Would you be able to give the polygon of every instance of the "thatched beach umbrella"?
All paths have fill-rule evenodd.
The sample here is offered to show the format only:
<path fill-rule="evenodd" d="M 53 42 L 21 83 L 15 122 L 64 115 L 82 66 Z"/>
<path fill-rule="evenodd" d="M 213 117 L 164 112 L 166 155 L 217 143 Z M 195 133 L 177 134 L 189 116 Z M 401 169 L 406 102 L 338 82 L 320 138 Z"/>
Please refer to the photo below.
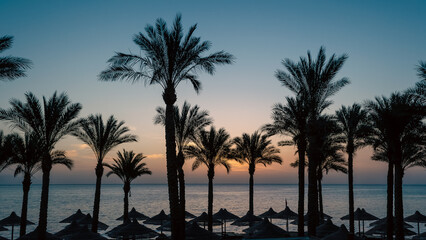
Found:
<path fill-rule="evenodd" d="M 278 213 L 271 208 L 273 207 L 269 208 L 269 210 L 259 215 L 258 216 L 262 218 L 269 218 L 270 222 L 272 222 L 272 217 L 276 215 Z"/>
<path fill-rule="evenodd" d="M 335 232 L 323 238 L 320 239 L 322 240 L 347 240 L 349 239 L 348 236 L 350 234 L 346 227 L 342 224 L 338 231 Z M 356 236 L 353 236 L 353 240 L 361 240 L 361 238 Z"/>
<path fill-rule="evenodd" d="M 39 231 L 37 226 L 36 229 L 33 231 L 17 239 L 18 240 L 38 240 Z M 46 232 L 46 234 L 44 240 L 60 240 L 60 238 L 50 233 Z"/>
<path fill-rule="evenodd" d="M 92 218 L 90 214 L 87 214 L 86 216 L 78 220 L 77 221 L 78 224 L 83 225 L 89 226 L 90 225 L 91 227 L 92 222 Z M 104 223 L 103 223 L 99 221 L 98 222 L 98 229 L 101 230 L 106 230 L 109 226 Z"/>
<path fill-rule="evenodd" d="M 196 217 L 196 216 L 187 211 L 185 211 L 185 218 L 188 219 L 192 219 Z"/>
<path fill-rule="evenodd" d="M 61 221 L 59 222 L 62 223 L 72 223 L 73 221 L 77 221 L 85 217 L 86 215 L 87 214 L 83 214 L 81 210 L 79 208 L 75 213 Z"/>
<path fill-rule="evenodd" d="M 331 219 L 327 219 L 325 222 L 317 227 L 316 228 L 316 236 L 321 238 L 331 234 L 339 230 L 340 228 L 332 223 Z"/>
<path fill-rule="evenodd" d="M 412 215 L 409 216 L 403 219 L 408 222 L 416 222 L 418 227 L 418 235 L 420 235 L 420 223 L 426 223 L 426 216 L 422 214 L 418 211 L 417 211 Z"/>
<path fill-rule="evenodd" d="M 249 211 L 248 210 L 247 214 L 233 222 L 231 225 L 242 226 L 248 226 L 248 225 L 252 226 L 253 224 L 257 222 L 261 222 L 262 220 L 262 218 L 260 218 L 254 215 Z"/>
<path fill-rule="evenodd" d="M 205 212 L 204 211 L 201 215 L 195 218 L 190 221 L 191 222 L 203 223 L 204 227 L 205 230 L 206 224 L 207 222 L 208 224 L 208 214 Z M 218 220 L 213 217 L 213 226 L 218 226 L 222 224 L 222 222 Z"/>
<path fill-rule="evenodd" d="M 162 211 L 158 214 L 144 221 L 145 224 L 160 225 L 162 225 L 164 221 L 170 220 L 170 216 L 169 216 L 166 214 L 165 214 L 164 210 L 160 210 Z"/>
<path fill-rule="evenodd" d="M 75 233 L 85 228 L 87 228 L 87 226 L 82 226 L 80 225 L 74 220 L 62 230 L 54 234 L 55 236 L 60 237 L 61 237 Z"/>
<path fill-rule="evenodd" d="M 83 227 L 83 228 L 76 232 L 75 232 L 72 234 L 64 236 L 60 239 L 65 240 L 82 240 L 80 239 L 89 240 L 106 240 L 108 239 L 104 237 L 98 233 L 95 233 L 90 230 L 86 227 Z"/>
<path fill-rule="evenodd" d="M 323 216 L 325 217 L 322 219 L 320 219 L 319 224 L 325 223 L 323 222 L 328 219 L 332 219 L 332 217 L 324 213 Z M 308 213 L 304 215 L 304 225 L 307 226 L 309 218 L 309 211 Z M 290 224 L 297 225 L 298 225 L 298 219 L 297 217 L 294 221 L 290 222 Z M 318 216 L 320 216 L 320 213 L 318 213 Z"/>
<path fill-rule="evenodd" d="M 371 229 L 366 232 L 366 234 L 370 235 L 375 234 L 379 234 L 383 236 L 386 235 L 387 231 L 387 222 L 384 222 L 384 223 L 376 225 Z M 405 236 L 409 236 L 416 235 L 416 233 L 410 230 L 404 225 L 404 234 Z M 393 229 L 393 234 L 395 234 L 395 229 Z M 396 224 L 395 220 L 394 222 L 394 226 Z"/>
<path fill-rule="evenodd" d="M 13 240 L 14 236 L 14 226 L 16 225 L 20 225 L 21 219 L 19 216 L 17 216 L 15 212 L 12 212 L 9 216 L 1 220 L 0 221 L 0 226 L 12 226 L 11 236 L 11 240 Z M 35 224 L 27 220 L 26 223 L 26 225 L 33 225 Z"/>
<path fill-rule="evenodd" d="M 229 220 L 236 220 L 240 218 L 234 214 L 231 213 L 224 208 L 221 208 L 218 212 L 213 215 L 214 218 L 222 221 L 224 226 L 224 228 L 222 225 L 222 235 L 226 234 L 226 221 Z"/>
<path fill-rule="evenodd" d="M 289 233 L 283 229 L 269 222 L 267 218 L 265 218 L 262 222 L 255 225 L 256 226 L 250 227 L 247 231 L 251 238 L 281 238 L 290 237 Z"/>
<path fill-rule="evenodd" d="M 387 223 L 387 217 L 383 218 L 369 224 L 369 226 L 375 226 L 385 224 Z M 404 224 L 404 228 L 414 228 L 413 226 L 404 221 L 403 226 Z M 394 225 L 395 227 L 396 222 L 395 217 L 393 217 Z"/>
<path fill-rule="evenodd" d="M 363 235 L 364 233 L 365 225 L 365 221 L 371 221 L 380 219 L 364 210 L 366 209 L 363 209 L 357 208 L 355 212 L 354 213 L 354 220 L 357 220 L 358 222 L 359 232 L 361 235 L 361 226 L 360 222 L 362 221 L 363 225 L 362 230 Z M 349 220 L 349 215 L 346 215 L 342 217 L 341 220 Z"/>
<path fill-rule="evenodd" d="M 187 225 L 187 226 L 185 230 L 186 239 L 189 240 L 197 240 L 201 239 L 212 240 L 219 240 L 220 238 L 219 236 L 211 232 L 200 227 L 199 226 L 199 225 L 194 221 Z"/>
<path fill-rule="evenodd" d="M 139 220 L 145 220 L 149 218 L 149 217 L 139 212 L 133 207 L 131 210 L 130 212 L 129 210 L 128 216 L 130 220 L 134 219 Z M 122 221 L 124 217 L 123 214 L 122 216 L 116 219 L 116 220 L 120 220 Z"/>
<path fill-rule="evenodd" d="M 137 237 L 150 238 L 158 236 L 158 233 L 151 229 L 146 227 L 143 225 L 138 223 L 138 222 L 135 218 L 132 222 L 125 224 L 121 227 L 113 231 L 108 232 L 107 235 L 111 237 L 116 238 L 120 237 L 127 238 L 133 237 L 133 238 Z"/>
<path fill-rule="evenodd" d="M 287 232 L 289 228 L 288 223 L 289 225 L 289 219 L 297 219 L 298 215 L 298 214 L 294 212 L 287 206 L 286 207 L 283 211 L 282 211 L 278 213 L 274 216 L 272 217 L 275 218 L 282 219 L 286 219 L 286 226 Z"/>

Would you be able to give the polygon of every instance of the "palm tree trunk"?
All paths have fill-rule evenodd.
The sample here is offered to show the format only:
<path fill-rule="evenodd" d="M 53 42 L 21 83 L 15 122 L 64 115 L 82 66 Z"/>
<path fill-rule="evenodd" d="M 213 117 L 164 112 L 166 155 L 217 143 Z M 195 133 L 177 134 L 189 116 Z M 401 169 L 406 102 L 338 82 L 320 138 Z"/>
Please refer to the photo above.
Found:
<path fill-rule="evenodd" d="M 306 145 L 304 144 L 298 144 L 299 165 L 298 173 L 299 175 L 299 183 L 298 210 L 298 235 L 299 237 L 304 236 L 304 201 L 305 181 L 305 157 Z"/>
<path fill-rule="evenodd" d="M 393 167 L 393 163 L 389 157 L 388 169 L 387 182 L 387 227 L 388 225 L 387 232 L 387 239 L 389 240 L 393 240 Z"/>
<path fill-rule="evenodd" d="M 213 228 L 213 187 L 214 169 L 214 165 L 213 167 L 209 167 L 208 174 L 208 180 L 209 178 L 208 187 L 208 231 L 212 232 L 213 231 L 212 226 Z"/>
<path fill-rule="evenodd" d="M 353 183 L 353 153 L 350 151 L 348 151 L 348 175 L 349 195 L 349 223 L 350 227 L 349 232 L 354 233 L 355 233 L 354 220 L 354 202 Z"/>
<path fill-rule="evenodd" d="M 97 165 L 95 169 L 96 177 L 96 185 L 94 203 L 93 213 L 92 224 L 91 228 L 92 232 L 97 233 L 98 227 L 99 216 L 100 206 L 101 186 L 101 181 L 104 169 L 102 163 L 103 159 L 98 159 L 98 161 Z"/>
<path fill-rule="evenodd" d="M 185 239 L 185 212 L 186 208 L 185 187 L 185 177 L 183 169 L 183 167 L 185 159 L 183 154 L 180 150 L 177 157 L 178 165 L 178 170 L 179 190 L 179 198 L 180 214 L 180 218 L 179 223 L 181 224 L 180 227 L 180 231 L 182 239 Z"/>
<path fill-rule="evenodd" d="M 249 212 L 252 214 L 254 214 L 254 176 L 255 168 L 254 164 L 251 164 L 249 167 L 249 176 L 250 174 L 249 181 Z"/>
<path fill-rule="evenodd" d="M 403 173 L 403 169 L 400 161 L 398 161 L 395 165 L 395 224 L 396 224 L 395 228 L 395 232 L 396 240 L 404 240 L 403 213 L 403 196 L 402 187 Z"/>
<path fill-rule="evenodd" d="M 318 182 L 318 188 L 319 204 L 320 215 L 319 217 L 321 222 L 324 218 L 323 204 L 322 189 L 322 185 L 321 181 L 322 181 L 319 177 Z"/>
<path fill-rule="evenodd" d="M 124 198 L 123 219 L 123 223 L 127 222 L 126 221 L 126 220 L 130 220 L 128 216 L 129 201 L 128 194 L 129 196 L 130 186 L 130 182 L 125 182 L 124 185 L 123 189 L 124 191 Z"/>
<path fill-rule="evenodd" d="M 38 231 L 39 229 L 38 235 L 38 239 L 40 240 L 44 240 L 46 236 L 47 225 L 48 205 L 49 188 L 50 180 L 50 172 L 52 167 L 51 163 L 50 154 L 48 153 L 47 152 L 48 156 L 44 157 L 42 164 L 42 170 L 43 174 L 42 179 L 42 188 L 40 206 L 39 220 Z"/>
<path fill-rule="evenodd" d="M 165 121 L 166 125 L 165 128 L 166 148 L 167 176 L 168 184 L 169 202 L 171 218 L 171 239 L 174 240 L 180 239 L 181 237 L 179 229 L 179 205 L 178 184 L 176 158 L 175 126 L 174 123 L 174 106 L 173 106 L 176 101 L 176 96 L 174 86 L 166 88 L 163 94 L 163 99 L 166 104 L 166 117 Z"/>
<path fill-rule="evenodd" d="M 20 233 L 20 237 L 21 237 L 26 234 L 26 224 L 27 218 L 28 202 L 28 198 L 31 182 L 31 176 L 29 173 L 25 173 L 23 183 L 22 181 L 23 187 L 23 197 L 21 213 Z"/>
<path fill-rule="evenodd" d="M 316 236 L 316 228 L 318 225 L 318 199 L 317 176 L 317 168 L 320 161 L 320 154 L 321 152 L 319 148 L 320 144 L 318 142 L 318 134 L 316 128 L 316 119 L 311 119 L 308 125 L 308 139 L 309 147 L 307 152 L 309 161 L 308 164 L 308 211 L 309 215 L 308 222 L 308 236 Z M 314 116 L 316 114 L 311 114 Z"/>

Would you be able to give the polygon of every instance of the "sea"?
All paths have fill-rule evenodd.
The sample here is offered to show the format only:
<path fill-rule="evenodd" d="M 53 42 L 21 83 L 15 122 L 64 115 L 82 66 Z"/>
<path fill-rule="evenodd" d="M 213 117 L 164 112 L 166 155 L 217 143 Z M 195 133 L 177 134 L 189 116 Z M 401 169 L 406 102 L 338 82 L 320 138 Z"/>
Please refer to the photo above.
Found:
<path fill-rule="evenodd" d="M 95 185 L 88 185 L 72 184 L 66 185 L 50 184 L 48 216 L 48 232 L 54 233 L 64 228 L 66 224 L 58 223 L 63 219 L 74 213 L 79 209 L 84 213 L 92 214 Z M 277 212 L 282 211 L 287 203 L 292 211 L 297 212 L 298 190 L 297 184 L 255 184 L 254 189 L 254 204 L 255 214 L 260 214 L 272 207 Z M 148 216 L 154 216 L 162 210 L 169 214 L 168 199 L 168 187 L 164 184 L 148 184 L 138 185 L 131 185 L 131 195 L 129 199 L 129 210 L 133 207 Z M 225 208 L 229 211 L 239 216 L 247 214 L 249 203 L 249 186 L 244 184 L 214 184 L 214 213 L 221 208 Z M 380 218 L 385 217 L 386 213 L 386 185 L 354 185 L 355 207 L 365 208 L 366 211 Z M 116 219 L 123 214 L 123 194 L 122 185 L 102 185 L 101 194 L 100 213 L 99 220 L 110 226 L 107 231 L 120 224 Z M 348 221 L 339 219 L 343 216 L 348 214 L 348 190 L 346 185 L 324 184 L 323 191 L 324 213 L 330 215 L 334 224 L 339 225 L 344 224 L 348 227 Z M 7 218 L 13 210 L 20 216 L 22 200 L 22 185 L 0 185 L 0 219 Z M 404 185 L 403 190 L 404 216 L 412 215 L 417 210 L 426 216 L 426 185 Z M 186 210 L 197 216 L 207 210 L 207 200 L 208 188 L 207 184 L 187 184 L 186 189 Z M 33 184 L 29 193 L 28 220 L 38 224 L 38 219 L 41 189 L 41 185 Z M 239 233 L 244 227 L 231 226 L 228 222 L 226 230 Z M 286 220 L 272 219 L 273 223 L 286 229 Z M 0 236 L 10 238 L 10 231 L 0 232 Z M 297 226 L 290 224 L 289 231 L 297 231 Z M 27 227 L 27 232 L 34 230 L 35 224 Z M 421 233 L 426 231 L 424 222 L 420 228 Z M 411 223 L 414 227 L 412 231 L 417 232 L 417 223 Z M 19 235 L 19 227 L 15 227 L 15 236 Z M 220 226 L 214 228 L 214 232 L 221 232 Z M 368 225 L 370 221 L 365 223 L 365 230 L 369 229 Z M 358 231 L 358 225 L 356 221 L 356 231 Z M 153 228 L 158 226 L 146 225 Z"/>

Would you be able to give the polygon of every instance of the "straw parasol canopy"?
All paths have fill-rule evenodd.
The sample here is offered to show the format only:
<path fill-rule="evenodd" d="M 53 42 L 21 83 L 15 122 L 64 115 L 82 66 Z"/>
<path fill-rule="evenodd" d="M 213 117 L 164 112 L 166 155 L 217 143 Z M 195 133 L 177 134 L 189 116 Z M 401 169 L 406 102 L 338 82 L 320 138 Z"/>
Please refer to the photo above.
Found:
<path fill-rule="evenodd" d="M 73 221 L 77 221 L 85 217 L 86 215 L 82 213 L 82 212 L 79 208 L 75 213 L 61 221 L 59 222 L 62 223 L 72 223 Z"/>
<path fill-rule="evenodd" d="M 129 211 L 128 215 L 129 219 L 144 220 L 148 219 L 149 217 L 139 212 L 133 207 L 131 210 L 132 211 Z M 123 214 L 122 216 L 116 219 L 116 220 L 120 220 L 122 221 L 124 217 Z"/>
<path fill-rule="evenodd" d="M 316 236 L 322 238 L 320 237 L 324 237 L 337 231 L 340 229 L 338 226 L 333 224 L 331 220 L 332 219 L 327 219 L 325 222 L 317 227 L 316 228 Z"/>
<path fill-rule="evenodd" d="M 320 239 L 322 240 L 345 240 L 349 239 L 348 237 L 349 233 L 346 227 L 342 224 L 338 231 L 335 232 L 323 238 Z M 353 240 L 361 240 L 361 238 L 356 236 L 353 236 Z"/>
<path fill-rule="evenodd" d="M 166 214 L 165 214 L 164 210 L 160 210 L 162 211 L 158 214 L 144 221 L 145 224 L 160 225 L 162 225 L 164 221 L 166 221 L 170 220 L 170 216 L 169 216 Z"/>
<path fill-rule="evenodd" d="M 82 226 L 80 225 L 74 220 L 62 230 L 54 234 L 55 236 L 60 237 L 61 237 L 72 234 L 81 230 L 85 228 L 87 228 L 87 226 Z"/>
<path fill-rule="evenodd" d="M 38 227 L 35 227 L 37 228 L 33 231 L 17 239 L 18 240 L 38 240 Z M 60 238 L 59 238 L 54 235 L 47 232 L 46 231 L 45 240 L 60 240 Z"/>
<path fill-rule="evenodd" d="M 285 219 L 286 219 L 286 226 L 287 232 L 289 227 L 288 228 L 289 219 L 297 219 L 298 215 L 298 214 L 294 212 L 287 206 L 286 207 L 283 211 L 282 211 L 273 216 L 272 218 Z"/>
<path fill-rule="evenodd" d="M 267 218 L 266 217 L 263 221 L 248 229 L 247 230 L 249 234 L 253 238 L 279 238 L 290 237 L 289 233 L 283 229 L 269 222 Z"/>
<path fill-rule="evenodd" d="M 219 236 L 204 229 L 200 227 L 199 226 L 194 220 L 193 222 L 192 222 L 186 226 L 185 232 L 186 238 L 188 240 L 208 239 L 209 240 L 219 240 L 220 238 Z"/>
<path fill-rule="evenodd" d="M 233 222 L 231 225 L 242 226 L 246 226 L 251 225 L 257 222 L 261 222 L 262 220 L 262 218 L 260 218 L 254 215 L 249 211 L 248 210 L 247 214 Z"/>
<path fill-rule="evenodd" d="M 276 214 L 277 216 L 277 212 L 273 210 L 272 206 L 270 209 L 269 207 L 269 210 L 259 215 L 259 217 L 264 218 L 268 218 L 272 219 Z"/>
<path fill-rule="evenodd" d="M 72 234 L 68 235 L 62 237 L 63 240 L 82 240 L 80 239 L 89 240 L 106 240 L 108 239 L 104 237 L 98 233 L 95 233 L 90 230 L 86 227 L 83 227 L 83 228 L 76 232 Z"/>
<path fill-rule="evenodd" d="M 387 217 L 380 219 L 374 222 L 369 224 L 369 226 L 373 226 L 385 224 L 387 223 Z M 409 224 L 404 221 L 404 228 L 414 228 L 413 226 Z M 394 217 L 393 218 L 394 222 L 394 226 L 396 223 L 396 221 Z"/>
<path fill-rule="evenodd" d="M 420 235 L 420 223 L 426 223 L 426 216 L 422 214 L 418 211 L 417 211 L 412 215 L 409 216 L 403 219 L 408 222 L 415 222 L 417 223 L 418 231 L 418 235 Z"/>
<path fill-rule="evenodd" d="M 191 222 L 203 223 L 205 229 L 206 226 L 206 223 L 208 223 L 208 214 L 205 212 L 204 211 L 201 215 L 195 218 L 190 221 Z M 218 220 L 213 216 L 213 226 L 218 226 L 222 224 L 222 222 Z"/>
<path fill-rule="evenodd" d="M 187 211 L 185 211 L 185 218 L 190 219 L 192 219 L 196 217 L 196 216 Z"/>
<path fill-rule="evenodd" d="M 365 222 L 363 221 L 371 221 L 380 219 L 364 210 L 366 209 L 363 209 L 357 208 L 355 212 L 354 213 L 354 220 L 357 220 L 358 222 L 359 233 L 361 233 L 361 226 L 360 222 L 362 221 L 363 228 L 362 233 L 364 233 L 365 226 Z M 342 217 L 341 220 L 349 220 L 349 215 L 346 215 Z"/>
<path fill-rule="evenodd" d="M 213 215 L 214 218 L 222 221 L 223 223 L 221 231 L 222 231 L 222 235 L 226 234 L 226 221 L 229 220 L 235 220 L 240 218 L 234 214 L 231 213 L 224 208 L 221 208 L 218 212 Z"/>
<path fill-rule="evenodd" d="M 371 234 L 375 234 L 386 235 L 387 231 L 387 225 L 386 220 L 384 223 L 376 225 L 371 229 L 366 232 L 366 234 L 373 235 Z M 409 236 L 416 235 L 416 233 L 410 230 L 404 225 L 404 234 L 405 236 Z M 393 234 L 395 234 L 395 229 L 393 229 Z"/>
<path fill-rule="evenodd" d="M 11 239 L 13 240 L 14 234 L 14 226 L 16 225 L 20 225 L 21 219 L 17 214 L 13 211 L 9 216 L 1 220 L 0 221 L 0 226 L 12 226 L 11 235 Z M 26 223 L 28 225 L 33 225 L 35 224 L 27 220 Z"/>
<path fill-rule="evenodd" d="M 77 221 L 78 224 L 83 225 L 91 225 L 92 223 L 92 218 L 90 214 L 87 214 L 86 216 L 78 220 Z M 98 229 L 101 230 L 106 230 L 109 226 L 104 223 L 103 223 L 99 221 L 98 222 Z"/>
<path fill-rule="evenodd" d="M 310 215 L 309 212 L 308 213 L 304 215 L 304 225 L 306 226 L 308 224 L 309 216 Z M 332 217 L 324 213 L 323 216 L 324 214 L 324 219 L 320 220 L 319 224 L 325 223 L 324 222 L 324 220 L 331 219 L 332 219 Z M 298 218 L 295 218 L 295 220 L 291 222 L 290 223 L 290 224 L 297 225 L 298 225 Z M 318 216 L 320 216 L 320 213 L 318 213 Z"/>
<path fill-rule="evenodd" d="M 124 238 L 135 237 L 139 237 L 150 238 L 158 236 L 158 233 L 151 229 L 146 227 L 138 222 L 135 218 L 132 222 L 125 224 L 117 229 L 113 231 L 108 232 L 107 235 L 114 238 L 122 237 Z"/>

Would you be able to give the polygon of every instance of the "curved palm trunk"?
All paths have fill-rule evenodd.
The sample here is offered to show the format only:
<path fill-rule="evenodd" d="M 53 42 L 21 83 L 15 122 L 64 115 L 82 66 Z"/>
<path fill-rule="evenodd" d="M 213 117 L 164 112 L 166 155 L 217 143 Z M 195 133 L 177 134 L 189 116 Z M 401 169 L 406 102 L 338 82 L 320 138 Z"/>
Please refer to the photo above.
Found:
<path fill-rule="evenodd" d="M 125 221 L 128 220 L 129 220 L 128 214 L 129 202 L 129 196 L 130 186 L 130 182 L 125 182 L 124 185 L 123 189 L 124 193 L 124 198 L 123 219 L 123 223 L 127 222 Z"/>
<path fill-rule="evenodd" d="M 28 202 L 28 198 L 31 182 L 31 176 L 29 173 L 25 173 L 23 183 L 22 181 L 23 189 L 23 197 L 21 213 L 20 232 L 20 237 L 21 237 L 26 234 L 26 224 L 27 218 Z"/>
<path fill-rule="evenodd" d="M 299 144 L 298 146 L 299 164 L 298 175 L 299 173 L 298 179 L 299 177 L 299 183 L 298 210 L 298 235 L 299 237 L 304 236 L 304 201 L 305 181 L 305 157 L 306 145 L 304 144 Z"/>
<path fill-rule="evenodd" d="M 104 169 L 102 165 L 102 159 L 99 159 L 97 165 L 95 169 L 96 177 L 96 186 L 94 202 L 93 215 L 91 230 L 96 233 L 97 233 L 99 217 L 100 205 L 101 185 L 101 181 Z"/>
<path fill-rule="evenodd" d="M 255 168 L 254 164 L 251 164 L 249 167 L 249 176 L 250 174 L 249 181 L 249 212 L 252 214 L 254 214 L 254 176 Z"/>
<path fill-rule="evenodd" d="M 351 233 L 355 233 L 354 220 L 354 202 L 353 183 L 353 152 L 349 151 L 348 152 L 348 175 L 349 195 L 349 226 L 350 224 L 349 232 Z"/>
<path fill-rule="evenodd" d="M 387 232 L 387 239 L 389 240 L 393 240 L 393 169 L 393 165 L 392 161 L 389 161 L 388 166 L 387 185 L 387 227 L 388 225 Z"/>
<path fill-rule="evenodd" d="M 402 183 L 403 177 L 402 158 L 402 154 L 400 150 L 399 151 L 400 147 L 399 145 L 397 149 L 396 147 L 395 161 L 395 195 L 394 193 L 395 201 L 395 232 L 396 240 L 404 240 L 403 213 L 403 200 Z"/>
<path fill-rule="evenodd" d="M 209 166 L 208 175 L 208 180 L 209 178 L 208 187 L 208 231 L 212 232 L 213 231 L 212 226 L 213 228 L 213 184 L 214 172 L 214 168 L 210 167 Z"/>
<path fill-rule="evenodd" d="M 177 158 L 178 164 L 178 171 L 179 191 L 179 195 L 180 217 L 179 221 L 180 225 L 181 238 L 184 239 L 185 237 L 185 211 L 186 206 L 185 189 L 185 182 L 183 166 L 185 160 L 184 157 L 183 153 L 180 151 L 178 154 Z"/>
<path fill-rule="evenodd" d="M 42 170 L 43 174 L 42 179 L 42 188 L 40 206 L 39 220 L 38 231 L 39 229 L 38 235 L 38 239 L 40 240 L 44 240 L 46 235 L 47 226 L 48 204 L 49 187 L 50 181 L 50 172 L 52 167 L 51 162 L 50 154 L 48 153 L 47 152 L 47 156 L 44 157 L 42 164 Z"/>
<path fill-rule="evenodd" d="M 166 105 L 166 117 L 165 121 L 166 125 L 165 127 L 166 149 L 167 175 L 168 184 L 169 202 L 171 218 L 171 238 L 174 240 L 180 239 L 182 237 L 179 233 L 179 207 L 178 184 L 176 158 L 175 128 L 174 123 L 174 107 L 173 105 L 176 101 L 176 96 L 174 88 L 166 88 L 163 94 L 163 98 Z"/>

